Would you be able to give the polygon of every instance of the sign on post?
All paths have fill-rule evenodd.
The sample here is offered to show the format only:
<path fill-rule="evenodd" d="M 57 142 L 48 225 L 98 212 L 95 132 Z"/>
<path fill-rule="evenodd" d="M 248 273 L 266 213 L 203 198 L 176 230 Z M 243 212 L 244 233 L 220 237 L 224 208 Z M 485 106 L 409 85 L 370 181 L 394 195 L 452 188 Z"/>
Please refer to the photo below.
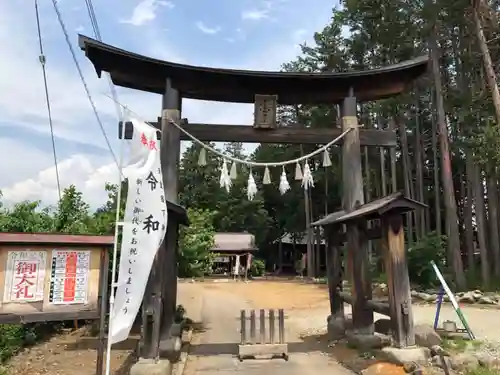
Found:
<path fill-rule="evenodd" d="M 69 235 L 42 233 L 38 234 L 26 233 L 0 233 L 0 324 L 19 324 L 48 321 L 87 320 L 100 319 L 100 327 L 96 374 L 102 374 L 103 362 L 107 297 L 108 252 L 114 241 L 114 236 L 99 236 Z"/>

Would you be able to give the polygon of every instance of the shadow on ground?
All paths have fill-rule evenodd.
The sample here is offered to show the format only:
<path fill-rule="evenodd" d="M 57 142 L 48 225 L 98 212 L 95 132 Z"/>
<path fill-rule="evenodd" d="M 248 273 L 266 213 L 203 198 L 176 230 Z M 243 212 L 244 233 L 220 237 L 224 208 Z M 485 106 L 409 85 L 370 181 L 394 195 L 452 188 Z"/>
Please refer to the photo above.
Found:
<path fill-rule="evenodd" d="M 137 362 L 137 357 L 135 353 L 136 352 L 129 354 L 122 365 L 112 374 L 115 375 L 129 375 L 131 367 Z"/>
<path fill-rule="evenodd" d="M 86 350 L 97 350 L 99 346 L 99 338 L 94 336 L 81 336 L 77 337 L 75 336 L 62 343 L 65 347 L 65 350 L 71 351 Z M 137 350 L 140 339 L 140 335 L 130 335 L 127 340 L 114 344 L 113 345 L 112 350 L 126 351 L 127 350 L 133 351 Z M 204 327 L 203 323 L 199 322 L 190 322 L 189 327 L 193 332 L 195 334 L 205 332 L 206 328 Z"/>
<path fill-rule="evenodd" d="M 344 343 L 329 344 L 327 334 L 322 334 L 318 335 L 302 336 L 302 341 L 311 343 L 308 345 L 314 345 L 322 351 L 332 357 L 341 364 L 348 369 L 358 373 L 374 364 L 380 362 L 369 353 L 361 353 L 357 350 L 350 348 Z"/>
<path fill-rule="evenodd" d="M 353 349 L 349 348 L 344 344 L 329 345 L 328 339 L 326 334 L 322 335 L 303 336 L 300 342 L 293 342 L 288 344 L 288 350 L 290 357 L 295 354 L 320 352 L 331 357 L 344 367 L 357 373 L 378 362 L 367 353 L 364 355 Z M 190 354 L 198 356 L 213 356 L 223 354 L 236 356 L 238 353 L 238 343 L 217 343 L 215 344 L 199 344 L 191 345 Z"/>

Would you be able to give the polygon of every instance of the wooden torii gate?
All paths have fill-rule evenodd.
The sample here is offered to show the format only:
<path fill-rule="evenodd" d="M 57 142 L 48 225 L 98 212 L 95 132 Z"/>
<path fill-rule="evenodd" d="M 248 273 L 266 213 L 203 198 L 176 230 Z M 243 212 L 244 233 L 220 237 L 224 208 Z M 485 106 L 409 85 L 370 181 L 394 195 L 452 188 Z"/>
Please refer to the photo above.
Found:
<path fill-rule="evenodd" d="M 322 144 L 338 136 L 346 129 L 353 128 L 342 141 L 344 209 L 350 210 L 364 202 L 360 146 L 396 147 L 396 134 L 391 130 L 362 129 L 358 123 L 357 112 L 357 103 L 382 99 L 401 94 L 411 82 L 427 72 L 428 56 L 418 58 L 387 67 L 366 71 L 335 73 L 266 72 L 209 68 L 186 65 L 163 61 L 140 55 L 79 35 L 79 43 L 81 48 L 94 66 L 99 77 L 103 71 L 110 73 L 113 83 L 119 86 L 162 95 L 162 117 L 151 123 L 162 132 L 161 155 L 166 200 L 174 204 L 178 204 L 178 168 L 180 153 L 180 141 L 189 139 L 170 122 L 182 123 L 184 129 L 202 141 L 307 144 Z M 174 361 L 177 348 L 175 337 L 178 333 L 173 320 L 176 303 L 177 270 L 175 264 L 177 249 L 177 231 L 169 231 L 160 249 L 164 256 L 164 262 L 171 262 L 172 266 L 163 268 L 164 284 L 159 286 L 152 283 L 146 292 L 145 301 L 150 301 L 151 294 L 162 300 L 163 311 L 159 311 L 156 306 L 143 306 L 162 331 L 151 336 L 146 346 L 152 349 L 140 353 L 141 357 L 150 358 L 165 357 Z M 217 101 L 255 104 L 255 119 L 253 125 L 192 124 L 181 118 L 182 98 Z M 328 104 L 341 106 L 342 128 L 337 128 L 333 123 L 331 128 L 280 127 L 276 124 L 276 104 L 286 105 L 305 104 L 311 105 Z M 347 247 L 358 257 L 367 257 L 367 253 L 359 251 L 358 231 L 352 230 L 348 236 Z M 355 263 L 365 265 L 355 270 L 357 277 L 369 282 L 368 261 Z M 132 128 L 126 125 L 124 137 L 131 138 Z M 163 267 L 157 262 L 154 267 Z"/>

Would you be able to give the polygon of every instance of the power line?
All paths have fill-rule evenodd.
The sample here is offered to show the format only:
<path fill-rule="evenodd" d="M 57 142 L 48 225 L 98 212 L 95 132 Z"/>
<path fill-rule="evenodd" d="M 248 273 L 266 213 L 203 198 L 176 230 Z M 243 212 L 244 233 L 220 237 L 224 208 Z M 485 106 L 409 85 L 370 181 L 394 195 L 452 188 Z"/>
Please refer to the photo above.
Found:
<path fill-rule="evenodd" d="M 86 6 L 88 11 L 91 24 L 94 31 L 94 34 L 99 41 L 101 41 L 101 37 L 99 29 L 97 20 L 93 6 L 92 0 L 85 0 Z"/>
<path fill-rule="evenodd" d="M 46 58 L 44 54 L 43 43 L 41 31 L 38 4 L 38 0 L 35 0 L 35 9 L 37 28 L 39 44 L 39 50 L 40 52 L 39 59 L 42 69 L 44 84 L 46 103 L 51 136 L 53 154 L 56 176 L 58 192 L 59 201 L 61 201 L 61 189 L 59 172 L 55 142 L 51 108 L 46 70 Z"/>
<path fill-rule="evenodd" d="M 65 37 L 66 42 L 72 56 L 74 63 L 76 67 L 90 103 L 95 116 L 102 133 L 105 139 L 108 148 L 112 156 L 117 167 L 120 169 L 118 161 L 115 154 L 112 149 L 109 139 L 106 133 L 95 104 L 90 93 L 90 91 L 83 75 L 83 73 L 77 58 L 73 47 L 70 41 L 68 33 L 56 0 L 52 0 L 53 6 L 55 11 L 62 30 Z"/>
<path fill-rule="evenodd" d="M 102 42 L 101 34 L 99 27 L 92 0 L 85 0 L 86 5 L 91 25 L 94 32 L 94 35 L 98 41 Z M 105 73 L 110 91 L 114 99 L 118 102 L 118 97 L 117 92 L 115 86 L 112 81 L 110 74 L 106 72 Z M 115 109 L 117 113 L 118 121 L 122 121 L 122 111 L 120 106 L 115 103 Z"/>

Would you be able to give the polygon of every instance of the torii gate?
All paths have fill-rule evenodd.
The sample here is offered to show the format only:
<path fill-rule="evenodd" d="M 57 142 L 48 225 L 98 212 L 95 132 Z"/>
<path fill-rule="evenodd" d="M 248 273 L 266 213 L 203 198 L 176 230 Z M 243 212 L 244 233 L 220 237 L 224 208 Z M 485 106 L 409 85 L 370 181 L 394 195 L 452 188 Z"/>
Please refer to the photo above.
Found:
<path fill-rule="evenodd" d="M 159 60 L 133 53 L 81 35 L 78 43 L 94 66 L 99 77 L 103 71 L 109 72 L 113 83 L 122 87 L 163 95 L 161 121 L 152 121 L 153 125 L 162 131 L 161 156 L 166 200 L 174 204 L 178 204 L 178 168 L 180 153 L 180 140 L 190 140 L 169 122 L 182 123 L 184 129 L 202 141 L 306 144 L 322 144 L 340 135 L 344 131 L 353 128 L 342 140 L 343 180 L 343 209 L 350 212 L 364 202 L 361 155 L 360 146 L 396 147 L 396 136 L 393 130 L 360 129 L 357 116 L 357 103 L 372 101 L 399 95 L 415 80 L 426 72 L 429 58 L 425 56 L 394 65 L 366 71 L 330 73 L 269 72 L 221 69 L 193 66 Z M 144 306 L 162 331 L 145 338 L 148 350 L 141 353 L 141 357 L 150 358 L 164 357 L 175 361 L 177 329 L 172 329 L 174 312 L 176 307 L 177 273 L 175 262 L 177 250 L 177 230 L 170 230 L 160 249 L 167 264 L 156 264 L 164 273 L 164 285 L 152 285 L 146 292 L 145 301 L 151 301 L 150 295 L 161 298 L 163 311 L 157 310 L 157 306 Z M 253 126 L 237 125 L 191 124 L 181 118 L 182 98 L 255 104 L 255 118 Z M 322 104 L 341 105 L 342 129 L 334 127 L 325 128 L 279 127 L 276 122 L 276 104 L 289 105 L 300 104 L 317 105 Z M 367 253 L 360 251 L 359 231 L 348 229 L 347 243 L 349 257 L 356 253 L 356 269 L 352 270 L 364 285 L 371 285 L 367 268 Z M 362 313 L 354 315 L 354 324 L 368 332 L 373 332 L 373 313 Z M 371 290 L 352 290 L 356 302 L 352 305 L 363 308 Z M 125 127 L 125 138 L 131 138 L 131 128 Z"/>

